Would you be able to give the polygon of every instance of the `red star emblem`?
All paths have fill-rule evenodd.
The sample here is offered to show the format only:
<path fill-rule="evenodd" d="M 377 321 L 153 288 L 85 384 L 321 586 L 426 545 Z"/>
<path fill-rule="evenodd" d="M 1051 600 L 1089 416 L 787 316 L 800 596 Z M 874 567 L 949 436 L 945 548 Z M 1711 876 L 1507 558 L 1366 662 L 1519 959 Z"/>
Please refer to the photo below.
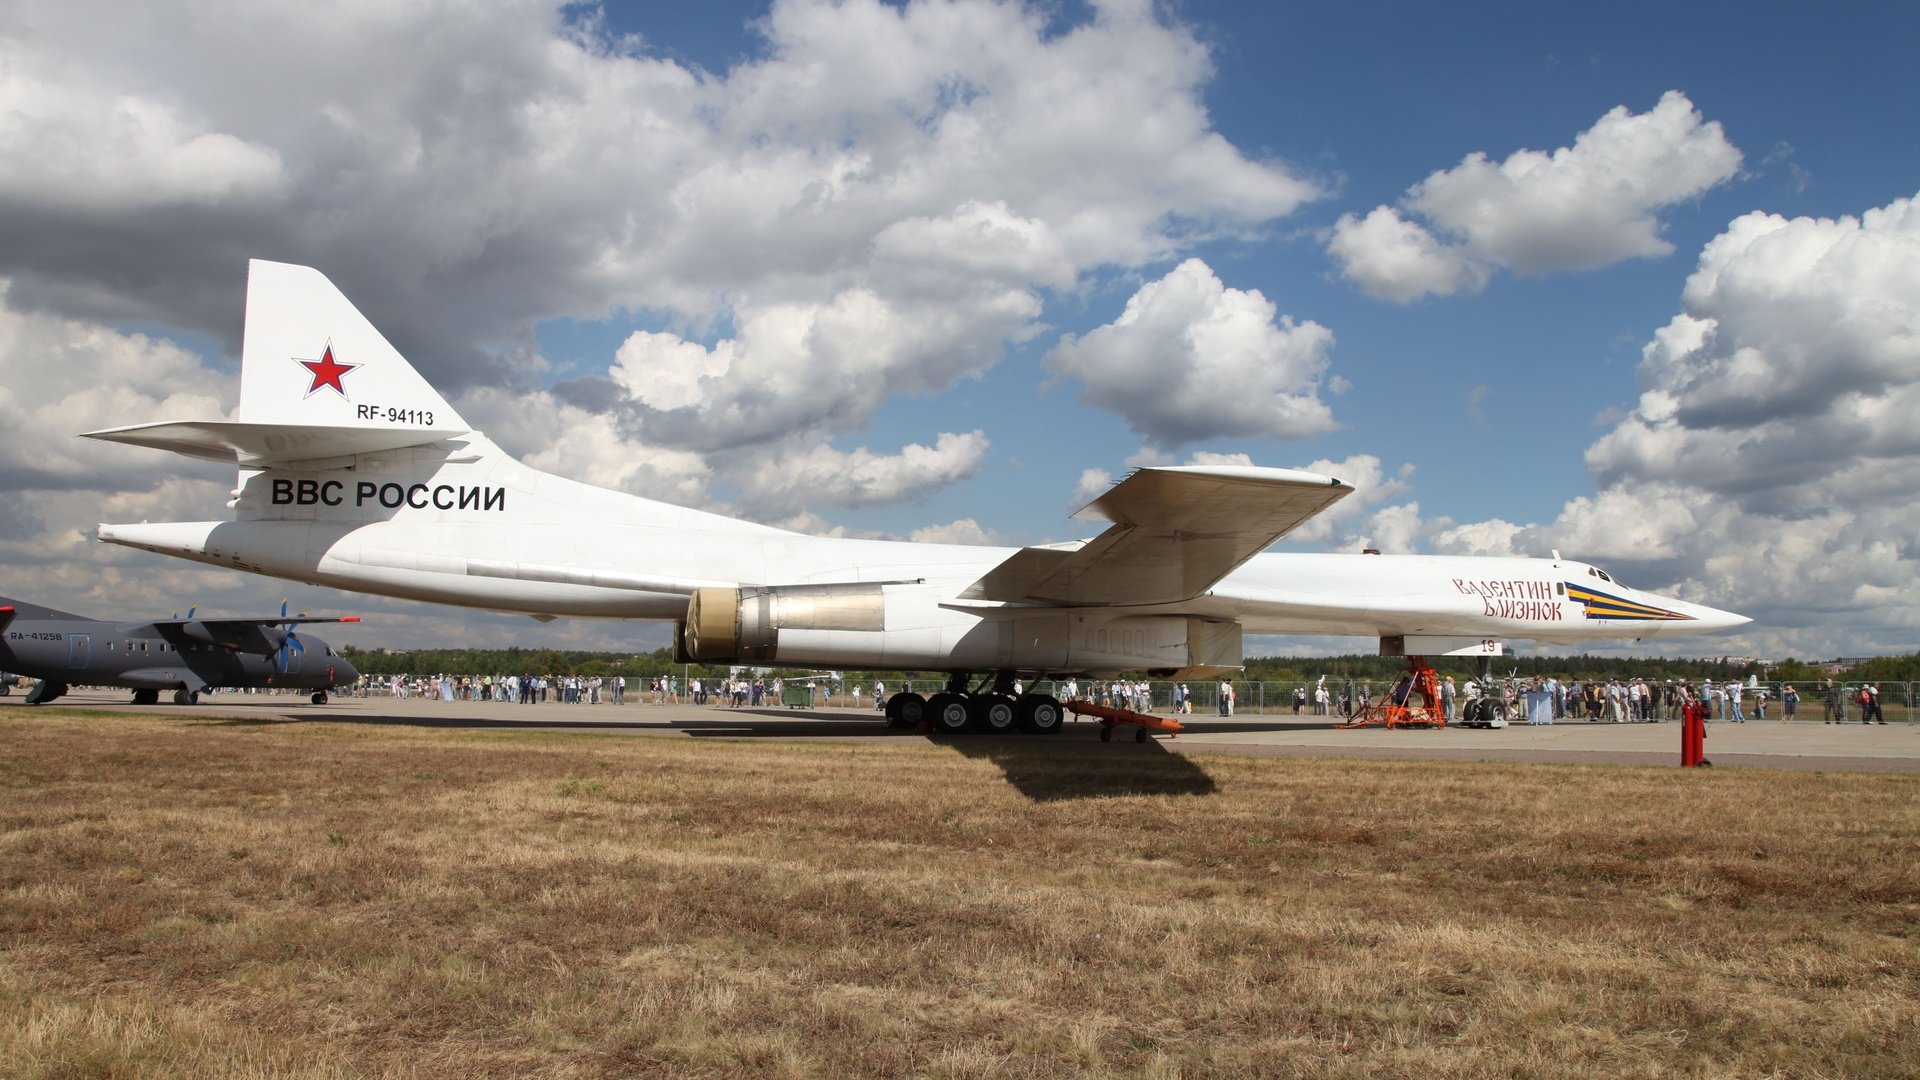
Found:
<path fill-rule="evenodd" d="M 296 359 L 297 363 L 308 369 L 312 376 L 312 382 L 305 396 L 310 396 L 324 387 L 329 387 L 344 398 L 347 396 L 341 381 L 344 375 L 362 365 L 340 363 L 335 360 L 329 343 L 318 361 Z"/>

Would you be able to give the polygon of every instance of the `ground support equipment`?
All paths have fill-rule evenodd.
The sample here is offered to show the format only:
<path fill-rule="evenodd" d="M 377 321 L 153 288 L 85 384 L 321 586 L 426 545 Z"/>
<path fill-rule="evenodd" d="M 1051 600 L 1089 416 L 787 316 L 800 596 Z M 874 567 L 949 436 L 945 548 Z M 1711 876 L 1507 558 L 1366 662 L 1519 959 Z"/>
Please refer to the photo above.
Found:
<path fill-rule="evenodd" d="M 1403 727 L 1444 728 L 1446 721 L 1436 671 L 1425 663 L 1424 658 L 1410 656 L 1408 672 L 1383 701 L 1367 707 L 1347 722 L 1336 726 L 1339 730 L 1382 725 L 1390 729 Z M 1416 695 L 1420 700 L 1420 704 L 1415 703 Z"/>
<path fill-rule="evenodd" d="M 1135 742 L 1144 743 L 1151 739 L 1150 731 L 1159 731 L 1175 736 L 1185 728 L 1180 721 L 1167 717 L 1094 704 L 1088 701 L 1075 699 L 1065 703 L 1065 707 L 1076 715 L 1083 715 L 1095 717 L 1102 726 L 1100 738 L 1104 742 L 1111 742 L 1115 726 L 1124 724 L 1135 727 Z"/>

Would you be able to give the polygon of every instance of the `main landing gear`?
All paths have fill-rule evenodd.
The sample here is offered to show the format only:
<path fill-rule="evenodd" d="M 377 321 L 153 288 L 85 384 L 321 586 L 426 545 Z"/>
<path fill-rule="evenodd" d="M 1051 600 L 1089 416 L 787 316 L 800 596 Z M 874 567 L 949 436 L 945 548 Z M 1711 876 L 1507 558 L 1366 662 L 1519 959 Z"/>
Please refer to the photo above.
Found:
<path fill-rule="evenodd" d="M 935 734 L 956 735 L 971 730 L 994 735 L 1006 734 L 1016 730 L 1036 734 L 1057 734 L 1065 716 L 1062 704 L 1050 694 L 1025 693 L 1015 696 L 1012 692 L 1013 672 L 999 672 L 991 685 L 969 689 L 966 672 L 953 672 L 944 690 L 925 698 L 913 692 L 895 693 L 886 702 L 885 713 L 890 726 L 919 728 L 923 723 Z"/>
<path fill-rule="evenodd" d="M 131 703 L 135 705 L 156 705 L 159 701 L 160 691 L 151 688 L 133 690 Z M 190 705 L 198 703 L 198 692 L 182 688 L 174 690 L 170 699 L 177 705 Z"/>

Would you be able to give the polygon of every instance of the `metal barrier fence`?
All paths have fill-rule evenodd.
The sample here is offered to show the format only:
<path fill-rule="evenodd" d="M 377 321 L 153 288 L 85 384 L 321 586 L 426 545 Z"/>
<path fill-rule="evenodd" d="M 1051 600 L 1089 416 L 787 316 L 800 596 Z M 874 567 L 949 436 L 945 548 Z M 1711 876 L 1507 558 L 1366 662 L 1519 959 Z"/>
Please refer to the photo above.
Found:
<path fill-rule="evenodd" d="M 1345 715 L 1339 706 L 1344 696 L 1355 709 L 1362 696 L 1376 704 L 1393 688 L 1394 680 L 1348 680 L 1329 677 L 1324 684 L 1330 699 L 1323 714 L 1315 703 L 1320 681 L 1294 682 L 1232 681 L 1234 715 Z M 1744 717 L 1755 720 L 1760 691 L 1765 693 L 1764 719 L 1785 719 L 1785 688 L 1792 685 L 1797 695 L 1793 720 L 1821 722 L 1826 718 L 1827 690 L 1822 680 L 1742 685 L 1741 707 Z M 1920 683 L 1880 683 L 1879 707 L 1887 722 L 1920 721 Z M 1194 714 L 1219 715 L 1222 684 L 1217 680 L 1185 683 Z M 1862 709 L 1853 696 L 1863 683 L 1833 680 L 1840 693 L 1836 708 L 1841 721 L 1860 723 Z M 1150 680 L 1146 683 L 1151 712 L 1170 712 L 1177 682 Z M 944 688 L 943 681 L 916 681 L 899 688 L 929 695 Z M 1725 696 L 1712 697 L 1712 720 L 1728 719 L 1732 712 Z M 1085 697 L 1097 683 L 1081 681 L 1081 694 Z M 1534 689 L 1531 680 L 1519 680 L 1520 689 Z M 1669 720 L 1678 714 L 1672 707 L 1662 713 Z M 1565 707 L 1573 714 L 1573 702 Z M 862 704 L 872 707 L 870 698 Z"/>
<path fill-rule="evenodd" d="M 1353 710 L 1362 698 L 1377 703 L 1393 687 L 1393 680 L 1329 678 L 1301 682 L 1231 681 L 1233 715 L 1293 716 L 1344 716 L 1343 698 Z M 1821 722 L 1829 717 L 1827 686 L 1822 680 L 1742 684 L 1741 707 L 1746 718 L 1786 719 L 1785 688 L 1792 686 L 1797 694 L 1793 720 Z M 1146 711 L 1171 713 L 1177 687 L 1185 685 L 1193 714 L 1220 715 L 1223 684 L 1217 680 L 1189 681 L 1147 680 L 1143 703 Z M 854 682 L 816 678 L 812 707 L 878 709 L 870 683 L 860 683 L 857 699 Z M 1920 683 L 1878 683 L 1880 709 L 1887 722 L 1920 721 Z M 1864 683 L 1836 679 L 1838 717 L 1845 722 L 1860 723 L 1863 711 L 1854 696 Z M 655 696 L 649 678 L 628 678 L 623 703 L 630 705 L 654 704 Z M 888 694 L 906 690 L 929 696 L 944 689 L 944 680 L 883 681 Z M 1114 681 L 1080 680 L 1080 696 L 1103 702 L 1113 694 Z M 585 687 L 573 695 L 552 687 L 544 700 L 592 703 L 595 696 Z M 353 692 L 373 696 L 392 696 L 389 677 L 375 676 L 372 684 Z M 407 696 L 430 698 L 440 696 L 430 680 L 417 679 Z M 1726 697 L 1712 698 L 1714 720 L 1729 719 L 1732 711 Z M 707 704 L 720 707 L 732 704 L 725 694 L 710 689 Z M 483 679 L 470 677 L 465 682 L 471 690 L 457 696 L 478 698 Z M 689 701 L 684 681 L 676 679 L 672 699 L 682 704 Z M 597 695 L 598 704 L 614 704 L 613 690 L 602 686 Z M 763 707 L 783 704 L 769 688 L 759 704 Z M 1052 689 L 1057 695 L 1061 689 L 1044 682 L 1026 686 L 1030 690 Z M 1584 711 L 1569 700 L 1566 715 L 1584 717 Z M 1322 685 L 1328 694 L 1324 709 L 1316 701 Z M 1531 680 L 1518 680 L 1519 689 L 1536 689 Z M 1677 711 L 1667 706 L 1659 714 L 1671 720 Z M 496 684 L 504 686 L 506 678 L 496 677 Z M 1757 708 L 1764 699 L 1764 714 Z"/>

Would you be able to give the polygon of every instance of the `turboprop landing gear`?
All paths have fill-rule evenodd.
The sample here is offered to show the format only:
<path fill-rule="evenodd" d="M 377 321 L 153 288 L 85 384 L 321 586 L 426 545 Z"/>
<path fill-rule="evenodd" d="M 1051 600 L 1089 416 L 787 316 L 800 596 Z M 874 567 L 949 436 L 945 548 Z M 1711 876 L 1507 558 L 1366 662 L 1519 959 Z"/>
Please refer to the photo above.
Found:
<path fill-rule="evenodd" d="M 173 703 L 177 705 L 193 705 L 198 703 L 198 693 L 182 688 L 173 693 Z"/>
<path fill-rule="evenodd" d="M 322 705 L 327 703 L 328 699 L 328 694 L 323 690 L 313 692 L 311 696 L 312 703 L 316 705 Z"/>
<path fill-rule="evenodd" d="M 66 693 L 69 688 L 67 684 L 50 680 L 42 679 L 31 689 L 25 699 L 26 704 L 35 705 L 53 701 Z"/>
<path fill-rule="evenodd" d="M 136 689 L 133 694 L 132 703 L 136 705 L 153 705 L 158 703 L 158 691 L 153 689 Z"/>

